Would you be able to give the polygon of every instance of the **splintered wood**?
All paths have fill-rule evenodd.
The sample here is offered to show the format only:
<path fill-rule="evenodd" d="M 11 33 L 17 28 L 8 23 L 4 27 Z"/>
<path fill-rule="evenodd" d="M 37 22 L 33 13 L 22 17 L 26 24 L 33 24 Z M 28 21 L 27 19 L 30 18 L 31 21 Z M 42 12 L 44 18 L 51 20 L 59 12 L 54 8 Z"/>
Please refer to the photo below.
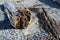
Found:
<path fill-rule="evenodd" d="M 6 10 L 7 16 L 8 14 L 11 18 L 10 21 L 11 25 L 15 28 L 21 29 L 28 26 L 29 23 L 31 18 L 31 13 L 29 9 L 27 8 L 20 8 L 22 7 L 18 8 L 18 13 L 15 17 L 15 15 L 11 15 L 13 14 L 8 11 L 10 10 Z"/>
<path fill-rule="evenodd" d="M 18 8 L 18 11 L 19 15 L 18 15 L 20 19 L 20 26 L 22 27 L 26 26 L 24 27 L 27 27 L 31 18 L 31 11 L 30 13 L 29 9 L 25 8 Z"/>

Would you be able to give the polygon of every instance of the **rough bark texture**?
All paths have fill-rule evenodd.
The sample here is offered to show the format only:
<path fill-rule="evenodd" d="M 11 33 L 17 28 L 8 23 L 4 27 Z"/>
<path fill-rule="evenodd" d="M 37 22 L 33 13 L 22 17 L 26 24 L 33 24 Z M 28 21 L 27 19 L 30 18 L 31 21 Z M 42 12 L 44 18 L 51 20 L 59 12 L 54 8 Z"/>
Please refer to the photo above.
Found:
<path fill-rule="evenodd" d="M 46 9 L 42 8 L 43 11 L 41 12 L 37 9 L 39 8 L 32 8 L 29 10 L 36 12 L 37 13 L 37 17 L 41 20 L 39 20 L 40 25 L 42 28 L 43 29 L 47 32 L 48 32 L 48 34 L 51 38 L 51 36 L 54 37 L 49 40 L 59 40 L 60 38 L 59 39 L 60 33 L 60 31 L 59 27 L 60 29 L 59 23 L 58 23 L 53 19 L 51 20 L 49 15 L 48 14 L 45 10 Z M 34 9 L 34 10 L 33 11 L 33 9 Z"/>
<path fill-rule="evenodd" d="M 45 30 L 47 30 L 45 31 L 49 33 L 49 35 L 51 35 L 57 39 L 55 40 L 59 40 L 59 34 L 60 30 L 57 29 L 60 27 L 59 24 L 57 25 L 55 20 L 53 18 L 53 22 L 50 18 L 49 20 L 49 17 L 44 9 L 45 8 L 41 8 L 44 10 L 42 11 L 44 12 L 40 13 L 40 23 L 42 24 L 42 28 Z"/>

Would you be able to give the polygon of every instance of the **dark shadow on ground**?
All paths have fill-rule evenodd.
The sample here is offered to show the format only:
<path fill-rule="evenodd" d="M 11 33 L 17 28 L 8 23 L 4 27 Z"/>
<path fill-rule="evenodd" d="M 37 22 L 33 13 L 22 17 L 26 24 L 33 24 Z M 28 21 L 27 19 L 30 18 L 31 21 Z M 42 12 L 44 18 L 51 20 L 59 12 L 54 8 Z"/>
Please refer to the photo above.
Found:
<path fill-rule="evenodd" d="M 13 29 L 13 28 L 10 24 L 9 20 L 6 13 L 4 13 L 4 20 L 2 21 L 0 21 L 0 30 L 9 29 Z M 1 10 L 5 12 L 4 10 L 4 6 L 2 5 L 0 5 Z"/>
<path fill-rule="evenodd" d="M 53 3 L 52 0 L 38 0 L 41 2 L 53 8 L 58 8 L 59 9 L 60 8 L 60 4 L 56 3 Z"/>

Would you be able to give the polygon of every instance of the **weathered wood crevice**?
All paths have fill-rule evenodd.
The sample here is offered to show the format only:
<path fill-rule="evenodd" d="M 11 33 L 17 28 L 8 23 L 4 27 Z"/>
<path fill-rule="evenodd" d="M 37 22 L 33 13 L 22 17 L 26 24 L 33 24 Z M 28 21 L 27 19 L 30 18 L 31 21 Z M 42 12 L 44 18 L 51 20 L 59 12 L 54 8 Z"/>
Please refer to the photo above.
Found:
<path fill-rule="evenodd" d="M 60 39 L 58 37 L 58 35 L 59 31 L 58 33 L 56 29 L 58 28 L 54 28 L 59 26 L 57 25 L 55 20 L 53 18 L 53 21 L 50 20 L 48 15 L 44 9 L 45 8 L 42 8 L 44 13 L 43 12 L 43 17 L 41 18 L 42 20 L 43 23 L 44 21 L 43 26 L 43 27 L 45 30 L 49 30 L 47 31 L 52 34 L 56 39 Z M 43 20 L 42 18 L 44 17 L 44 18 Z M 45 19 L 46 22 L 44 22 Z M 54 27 L 54 25 L 55 25 L 55 26 Z"/>
<path fill-rule="evenodd" d="M 48 32 L 49 36 L 51 37 L 52 36 L 54 40 L 59 40 L 59 34 L 60 30 L 58 30 L 59 26 L 59 24 L 56 24 L 58 23 L 54 20 L 55 19 L 51 20 L 49 15 L 48 17 L 48 14 L 43 7 L 42 10 L 44 11 L 40 12 L 38 8 L 33 8 L 32 7 L 32 9 L 30 9 L 31 10 L 34 11 L 38 14 L 36 15 L 39 19 L 39 22 L 41 27 L 47 32 Z M 34 9 L 35 10 L 32 10 L 33 9 Z"/>

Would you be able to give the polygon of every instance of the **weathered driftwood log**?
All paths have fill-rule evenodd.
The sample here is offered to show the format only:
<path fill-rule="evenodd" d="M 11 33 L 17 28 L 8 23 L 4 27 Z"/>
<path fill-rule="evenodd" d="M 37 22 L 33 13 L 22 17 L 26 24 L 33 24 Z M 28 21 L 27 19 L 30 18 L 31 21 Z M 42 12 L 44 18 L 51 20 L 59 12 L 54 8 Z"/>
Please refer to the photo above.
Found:
<path fill-rule="evenodd" d="M 45 31 L 49 33 L 49 35 L 51 38 L 51 39 L 55 40 L 59 40 L 60 38 L 59 39 L 60 35 L 60 28 L 59 30 L 60 26 L 58 23 L 57 25 L 57 23 L 54 19 L 52 20 L 49 18 L 52 17 L 48 15 L 48 14 L 44 9 L 43 7 L 42 10 L 44 11 L 40 12 L 38 8 L 30 8 L 30 10 L 36 12 L 37 13 L 37 17 L 40 19 L 39 22 L 41 26 Z M 35 10 L 32 10 L 33 9 Z"/>
<path fill-rule="evenodd" d="M 43 11 L 39 11 L 39 8 L 18 8 L 18 12 L 19 14 L 17 16 L 12 16 L 11 14 L 10 15 L 11 15 L 13 20 L 15 20 L 15 25 L 14 26 L 15 28 L 20 28 L 28 25 L 29 23 L 28 23 L 30 21 L 31 15 L 30 11 L 36 12 L 38 14 L 36 15 L 39 18 L 39 22 L 41 27 L 41 26 L 45 31 L 49 33 L 49 36 L 51 37 L 51 39 L 53 39 L 53 40 L 59 40 L 60 39 L 60 29 L 59 28 L 60 28 L 60 25 L 59 24 L 57 24 L 57 22 L 54 19 L 52 20 L 50 19 L 50 16 L 48 15 L 48 13 L 46 13 L 46 11 L 44 10 L 44 8 L 42 8 Z M 31 10 L 29 11 L 29 10 Z M 13 22 L 13 21 L 12 21 Z M 52 36 L 52 37 L 51 36 Z"/>

